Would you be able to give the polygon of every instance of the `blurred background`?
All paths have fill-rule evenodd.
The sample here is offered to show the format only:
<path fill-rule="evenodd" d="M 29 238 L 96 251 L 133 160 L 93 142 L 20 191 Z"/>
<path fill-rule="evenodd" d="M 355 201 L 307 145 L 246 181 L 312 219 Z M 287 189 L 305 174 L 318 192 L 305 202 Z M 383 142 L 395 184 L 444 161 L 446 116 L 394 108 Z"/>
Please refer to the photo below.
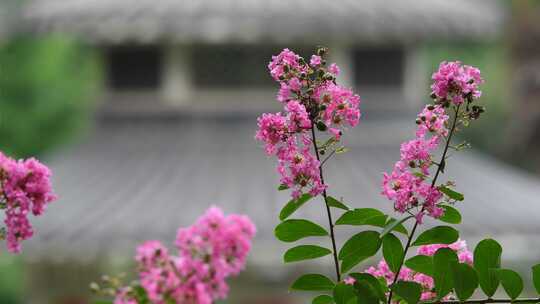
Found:
<path fill-rule="evenodd" d="M 246 272 L 231 282 L 231 295 L 225 303 L 306 303 L 302 295 L 288 293 L 286 287 L 297 274 L 313 267 L 331 273 L 330 260 L 284 266 L 280 260 L 285 247 L 273 238 L 273 227 L 278 223 L 277 214 L 289 195 L 275 190 L 278 183 L 274 159 L 268 159 L 254 138 L 257 116 L 266 111 L 278 111 L 277 88 L 265 68 L 271 57 L 286 46 L 308 57 L 318 44 L 330 47 L 330 60 L 341 65 L 340 82 L 355 89 L 362 97 L 363 122 L 344 136 L 351 151 L 332 161 L 327 170 L 330 192 L 355 207 L 379 207 L 391 212 L 391 203 L 379 195 L 382 172 L 390 170 L 399 156 L 399 144 L 413 136 L 415 116 L 428 99 L 430 76 L 441 60 L 458 60 L 481 68 L 485 81 L 482 100 L 488 112 L 461 136 L 475 148 L 453 156 L 445 177 L 454 179 L 467 200 L 460 206 L 465 221 L 459 227 L 472 249 L 481 238 L 494 237 L 504 245 L 503 263 L 518 270 L 530 280 L 528 265 L 540 262 L 540 176 L 540 1 L 390 0 L 293 0 L 0 0 L 0 150 L 17 157 L 37 155 L 53 168 L 55 190 L 60 197 L 42 217 L 33 219 L 37 234 L 25 244 L 22 256 L 10 256 L 0 244 L 0 303 L 94 303 L 87 284 L 99 280 L 101 273 L 115 274 L 132 271 L 135 246 L 143 240 L 159 239 L 172 246 L 177 228 L 191 224 L 208 206 L 215 204 L 230 212 L 246 213 L 257 223 L 258 233 Z M 326 225 L 321 201 L 312 201 L 302 214 Z M 342 243 L 349 230 L 339 234 Z M 358 267 L 360 271 L 376 259 Z"/>

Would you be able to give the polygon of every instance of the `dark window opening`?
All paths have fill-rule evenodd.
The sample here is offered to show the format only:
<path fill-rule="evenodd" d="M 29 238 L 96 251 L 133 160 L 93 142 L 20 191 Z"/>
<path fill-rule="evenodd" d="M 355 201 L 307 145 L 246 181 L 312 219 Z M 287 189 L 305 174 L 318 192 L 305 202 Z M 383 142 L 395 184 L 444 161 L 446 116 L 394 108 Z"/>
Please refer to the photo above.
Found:
<path fill-rule="evenodd" d="M 195 48 L 192 53 L 192 61 L 193 81 L 196 86 L 210 88 L 245 87 L 269 87 L 275 85 L 275 83 L 269 74 L 266 63 L 270 62 L 272 56 L 277 54 L 283 49 L 278 47 L 260 46 L 230 45 L 228 46 L 199 46 Z M 309 54 L 309 52 L 305 52 L 305 48 L 291 48 L 301 55 Z"/>
<path fill-rule="evenodd" d="M 404 51 L 398 48 L 393 49 L 368 49 L 354 50 L 354 72 L 355 84 L 362 87 L 377 86 L 382 86 L 401 87 L 403 83 L 404 63 Z"/>
<path fill-rule="evenodd" d="M 162 59 L 163 61 L 161 49 L 156 47 L 144 46 L 136 46 L 130 47 L 127 46 L 123 47 L 115 47 L 107 50 L 106 58 L 107 74 L 107 83 L 110 88 L 117 90 L 142 89 L 157 89 L 161 85 Z"/>

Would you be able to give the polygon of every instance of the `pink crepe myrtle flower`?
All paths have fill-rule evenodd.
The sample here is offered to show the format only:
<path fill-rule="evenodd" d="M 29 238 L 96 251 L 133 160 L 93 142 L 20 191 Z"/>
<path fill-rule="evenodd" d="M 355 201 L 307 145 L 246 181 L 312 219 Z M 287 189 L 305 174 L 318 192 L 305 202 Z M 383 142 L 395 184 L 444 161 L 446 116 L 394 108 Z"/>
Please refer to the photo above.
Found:
<path fill-rule="evenodd" d="M 310 64 L 312 67 L 316 67 L 320 65 L 321 65 L 322 60 L 321 56 L 316 55 L 312 55 L 311 59 L 310 60 Z"/>
<path fill-rule="evenodd" d="M 298 198 L 305 190 L 313 196 L 315 196 L 323 192 L 327 188 L 322 182 L 319 173 L 320 162 L 316 158 L 310 151 L 311 139 L 304 135 L 303 140 L 303 146 L 299 148 L 299 144 L 295 140 L 291 138 L 286 147 L 281 150 L 278 154 L 279 163 L 278 164 L 278 172 L 281 177 L 280 182 L 293 190 L 292 195 L 294 198 Z"/>
<path fill-rule="evenodd" d="M 135 259 L 138 265 L 140 286 L 146 291 L 147 298 L 153 303 L 160 304 L 170 303 L 187 304 L 210 304 L 217 300 L 225 298 L 228 292 L 227 278 L 238 274 L 245 266 L 247 255 L 251 248 L 251 242 L 255 233 L 255 226 L 247 216 L 233 214 L 226 216 L 218 207 L 212 207 L 191 226 L 179 229 L 175 243 L 179 255 L 171 255 L 166 247 L 158 241 L 147 241 L 138 247 Z M 129 293 L 129 288 L 122 288 L 117 291 L 115 303 L 122 304 L 130 304 L 137 303 L 135 296 Z"/>
<path fill-rule="evenodd" d="M 434 289 L 434 281 L 432 277 L 415 271 L 403 265 L 398 276 L 398 280 L 415 282 L 421 285 L 423 289 L 422 291 L 421 300 L 426 301 L 434 300 L 437 296 L 433 289 Z M 472 265 L 472 253 L 467 249 L 466 242 L 462 240 L 459 240 L 454 243 L 448 245 L 444 244 L 438 244 L 419 246 L 417 253 L 419 255 L 433 256 L 436 252 L 438 250 L 442 248 L 449 248 L 457 254 L 460 262 Z M 388 285 L 392 284 L 395 276 L 384 259 L 383 259 L 374 267 L 370 267 L 364 272 L 375 276 L 373 277 L 384 279 Z M 352 282 L 354 284 L 354 278 Z"/>
<path fill-rule="evenodd" d="M 322 87 L 321 86 L 320 95 L 316 96 L 318 102 L 326 107 L 322 115 L 323 119 L 327 125 L 331 125 L 342 126 L 345 122 L 351 127 L 355 127 L 358 123 L 361 115 L 359 109 L 360 101 L 360 97 L 351 91 L 353 90 L 331 83 Z"/>
<path fill-rule="evenodd" d="M 258 129 L 254 138 L 264 143 L 264 149 L 268 155 L 276 155 L 278 159 L 278 164 L 277 168 L 280 175 L 282 184 L 292 189 L 292 195 L 295 199 L 305 192 L 317 196 L 327 188 L 321 181 L 319 168 L 321 164 L 311 146 L 314 142 L 308 138 L 316 125 L 319 131 L 331 136 L 338 142 L 347 127 L 354 127 L 358 124 L 360 117 L 360 97 L 347 88 L 340 86 L 335 82 L 335 77 L 340 73 L 339 68 L 335 63 L 326 68 L 326 62 L 323 58 L 326 51 L 322 49 L 318 50 L 318 54 L 311 56 L 309 64 L 300 56 L 288 49 L 284 49 L 281 53 L 273 57 L 268 66 L 271 77 L 280 84 L 277 96 L 277 100 L 283 105 L 283 112 L 274 114 L 266 113 L 258 118 Z"/>
<path fill-rule="evenodd" d="M 458 61 L 450 62 L 445 61 L 440 64 L 438 70 L 432 75 L 433 83 L 431 87 L 433 96 L 437 98 L 441 101 L 448 101 L 457 105 L 463 103 L 466 98 L 470 98 L 472 100 L 479 98 L 481 96 L 481 92 L 477 87 L 484 82 L 481 77 L 479 69 L 471 66 L 465 65 Z"/>
<path fill-rule="evenodd" d="M 287 103 L 285 107 L 288 114 L 288 127 L 291 132 L 301 132 L 304 130 L 310 129 L 312 123 L 306 110 L 305 106 L 298 101 L 294 100 Z"/>
<path fill-rule="evenodd" d="M 266 113 L 258 118 L 258 125 L 259 129 L 256 133 L 255 138 L 265 143 L 265 150 L 268 155 L 276 154 L 277 150 L 277 146 L 289 137 L 288 122 L 286 118 L 280 113 Z"/>
<path fill-rule="evenodd" d="M 448 134 L 447 122 L 449 118 L 444 109 L 441 105 L 426 105 L 422 112 L 418 114 L 418 117 L 416 121 L 418 128 L 416 134 L 417 137 L 425 137 L 429 132 L 437 136 L 447 136 Z"/>
<path fill-rule="evenodd" d="M 339 66 L 335 63 L 333 63 L 329 65 L 328 70 L 328 71 L 336 76 L 338 76 L 340 74 L 340 70 Z"/>
<path fill-rule="evenodd" d="M 13 253 L 18 253 L 22 250 L 21 242 L 32 237 L 34 233 L 33 228 L 29 221 L 28 217 L 31 213 L 36 216 L 40 216 L 45 212 L 47 205 L 56 199 L 56 195 L 52 192 L 51 181 L 50 183 L 51 171 L 47 167 L 34 158 L 23 160 L 15 160 L 7 156 L 0 152 L 0 182 L 1 186 L 0 199 L 2 204 L 0 209 L 5 209 L 5 217 L 6 233 L 5 238 L 7 242 L 7 250 Z"/>
<path fill-rule="evenodd" d="M 305 67 L 300 65 L 300 56 L 293 52 L 288 49 L 284 49 L 281 53 L 276 56 L 272 56 L 272 59 L 268 66 L 270 73 L 274 80 L 279 81 L 283 78 L 287 78 L 287 69 L 292 70 L 296 69 L 299 70 L 305 70 Z"/>
<path fill-rule="evenodd" d="M 428 215 L 434 218 L 439 218 L 444 214 L 444 210 L 441 206 L 444 196 L 433 182 L 429 182 L 431 168 L 436 165 L 440 168 L 445 164 L 434 163 L 432 154 L 449 135 L 448 123 L 449 117 L 446 109 L 454 104 L 454 110 L 459 111 L 459 107 L 465 100 L 468 104 L 458 116 L 457 112 L 454 124 L 458 120 L 476 119 L 484 111 L 483 107 L 475 105 L 469 107 L 470 103 L 482 95 L 477 86 L 483 83 L 479 69 L 456 62 L 442 62 L 438 70 L 433 74 L 432 95 L 436 100 L 435 104 L 427 104 L 417 116 L 416 120 L 417 128 L 415 134 L 415 138 L 403 143 L 400 148 L 400 160 L 396 162 L 391 173 L 383 173 L 382 189 L 381 193 L 394 203 L 394 209 L 399 212 L 404 213 L 416 208 L 416 219 L 418 223 L 422 223 L 424 215 Z"/>
<path fill-rule="evenodd" d="M 382 193 L 390 200 L 394 202 L 394 209 L 399 212 L 403 213 L 416 207 L 421 207 L 421 210 L 418 214 L 417 219 L 421 223 L 424 213 L 436 218 L 443 215 L 443 209 L 437 205 L 442 198 L 442 194 L 436 187 L 432 187 L 431 184 L 425 181 L 424 177 L 415 174 L 409 170 L 409 166 L 403 161 L 398 161 L 395 166 L 391 174 L 383 173 Z"/>

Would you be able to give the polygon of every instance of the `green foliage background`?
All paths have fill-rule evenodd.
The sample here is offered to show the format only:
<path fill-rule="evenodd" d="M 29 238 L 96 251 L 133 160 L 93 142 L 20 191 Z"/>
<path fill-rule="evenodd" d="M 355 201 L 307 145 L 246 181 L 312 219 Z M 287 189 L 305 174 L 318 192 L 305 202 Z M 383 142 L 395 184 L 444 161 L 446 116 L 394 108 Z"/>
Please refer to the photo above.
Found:
<path fill-rule="evenodd" d="M 19 36 L 0 44 L 0 149 L 8 154 L 18 157 L 41 154 L 46 151 L 70 138 L 88 123 L 91 112 L 91 103 L 97 88 L 99 73 L 98 58 L 91 48 L 80 45 L 74 40 L 64 37 L 51 36 L 47 37 L 37 37 Z"/>
<path fill-rule="evenodd" d="M 24 277 L 22 263 L 21 259 L 15 256 L 7 254 L 6 252 L 0 252 L 0 303 L 5 304 L 14 304 L 22 302 L 23 286 Z"/>

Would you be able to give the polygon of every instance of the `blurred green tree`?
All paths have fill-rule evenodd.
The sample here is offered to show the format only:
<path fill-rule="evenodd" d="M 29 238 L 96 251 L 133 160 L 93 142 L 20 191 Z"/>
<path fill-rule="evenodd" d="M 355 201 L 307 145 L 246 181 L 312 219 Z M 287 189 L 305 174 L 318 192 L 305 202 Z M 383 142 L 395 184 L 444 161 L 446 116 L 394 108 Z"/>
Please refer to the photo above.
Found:
<path fill-rule="evenodd" d="M 0 46 L 0 149 L 5 152 L 14 156 L 21 157 L 40 154 L 72 137 L 86 125 L 92 112 L 92 104 L 99 81 L 99 65 L 98 58 L 93 50 L 69 38 L 57 36 L 41 37 L 19 36 L 10 39 Z"/>
<path fill-rule="evenodd" d="M 23 284 L 24 278 L 22 260 L 18 257 L 8 255 L 4 252 L 0 252 L 0 303 L 5 304 L 13 304 L 22 303 L 23 291 Z"/>

